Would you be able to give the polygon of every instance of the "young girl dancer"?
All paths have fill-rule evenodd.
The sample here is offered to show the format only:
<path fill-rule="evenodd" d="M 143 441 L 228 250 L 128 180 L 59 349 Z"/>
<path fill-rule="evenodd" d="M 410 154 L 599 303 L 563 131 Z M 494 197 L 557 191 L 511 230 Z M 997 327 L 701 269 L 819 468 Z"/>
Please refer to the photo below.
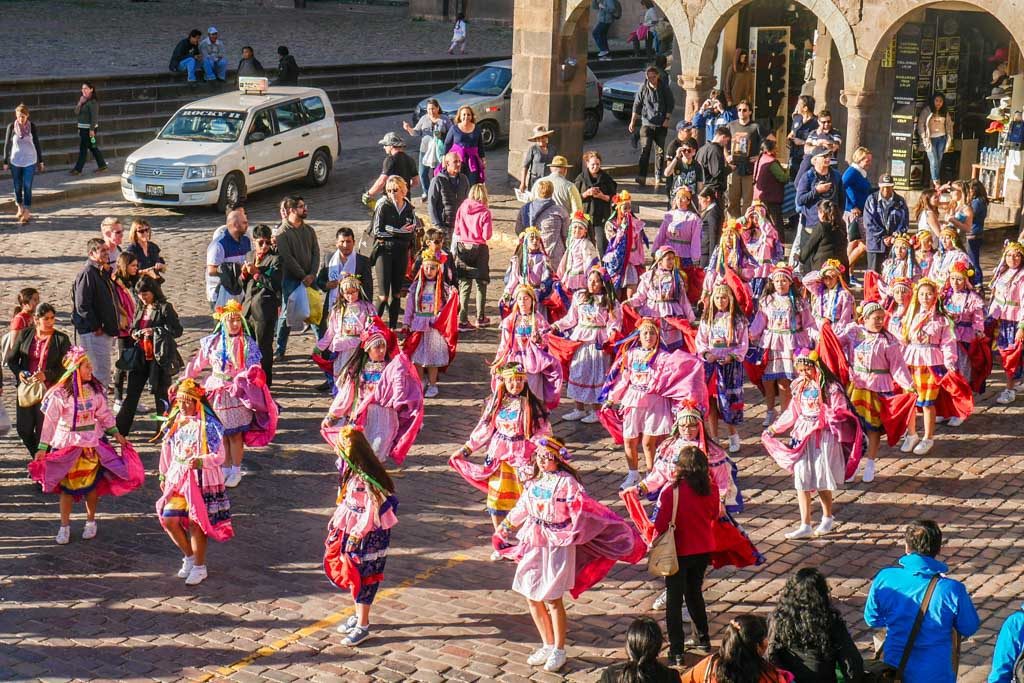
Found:
<path fill-rule="evenodd" d="M 915 282 L 921 274 L 918 268 L 911 242 L 906 235 L 901 234 L 894 237 L 890 250 L 890 256 L 883 261 L 882 267 L 880 289 L 883 294 L 890 294 L 892 283 L 899 278 L 906 278 Z"/>
<path fill-rule="evenodd" d="M 373 303 L 363 297 L 362 283 L 359 278 L 353 275 L 348 275 L 339 282 L 340 294 L 331 310 L 324 334 L 317 343 L 317 349 L 335 354 L 333 361 L 333 374 L 336 382 L 342 370 L 360 347 L 360 339 L 364 330 L 371 325 L 376 314 Z"/>
<path fill-rule="evenodd" d="M 907 368 L 900 339 L 885 328 L 886 311 L 877 302 L 867 302 L 861 309 L 861 324 L 849 326 L 840 336 L 850 364 L 850 377 L 849 398 L 867 436 L 867 458 L 863 474 L 863 481 L 868 484 L 874 479 L 876 471 L 876 460 L 885 426 L 883 421 L 884 399 L 892 396 L 897 385 L 910 393 L 914 391 L 913 381 Z M 891 436 L 890 443 L 894 443 L 902 434 Z"/>
<path fill-rule="evenodd" d="M 641 276 L 637 289 L 628 302 L 640 316 L 657 320 L 661 328 L 661 341 L 672 351 L 683 344 L 683 333 L 670 324 L 669 318 L 689 322 L 695 318 L 687 296 L 686 277 L 678 267 L 677 255 L 671 246 L 663 246 L 656 250 L 654 257 L 655 266 Z"/>
<path fill-rule="evenodd" d="M 702 222 L 700 215 L 693 210 L 691 193 L 688 187 L 681 187 L 676 191 L 672 201 L 672 209 L 666 213 L 652 244 L 652 248 L 657 252 L 662 247 L 671 247 L 679 259 L 683 268 L 701 264 L 701 244 Z"/>
<path fill-rule="evenodd" d="M 848 326 L 853 323 L 855 302 L 843 276 L 845 268 L 837 259 L 828 259 L 818 271 L 813 271 L 803 276 L 802 284 L 810 294 L 812 303 L 812 311 L 815 321 L 815 338 L 819 335 L 825 320 L 829 322 L 836 334 L 840 334 Z"/>
<path fill-rule="evenodd" d="M 514 301 L 515 293 L 520 284 L 526 284 L 536 289 L 542 288 L 551 281 L 553 272 L 552 266 L 546 253 L 540 231 L 536 228 L 531 226 L 524 230 L 506 272 L 503 303 L 510 306 Z M 546 311 L 542 310 L 540 312 L 547 321 Z"/>
<path fill-rule="evenodd" d="M 902 324 L 913 293 L 913 282 L 908 278 L 896 278 L 891 284 L 888 298 L 885 308 L 888 314 L 888 319 L 886 325 L 887 330 L 897 338 L 902 338 Z"/>
<path fill-rule="evenodd" d="M 795 530 L 785 534 L 786 538 L 793 539 L 827 535 L 833 528 L 833 492 L 841 489 L 847 473 L 855 471 L 860 458 L 862 433 L 859 421 L 850 409 L 849 402 L 839 381 L 818 358 L 816 353 L 803 350 L 796 360 L 799 376 L 792 384 L 793 398 L 781 416 L 768 427 L 762 436 L 762 442 L 778 464 L 793 473 L 800 511 L 801 523 Z M 811 511 L 812 495 L 817 490 L 822 510 L 822 520 L 816 529 L 812 527 Z M 790 431 L 790 438 L 784 442 L 777 439 L 784 431 Z"/>
<path fill-rule="evenodd" d="M 634 529 L 611 510 L 588 496 L 580 481 L 578 472 L 568 463 L 571 457 L 564 444 L 552 436 L 535 436 L 532 473 L 518 501 L 496 530 L 495 547 L 503 547 L 502 554 L 518 561 L 512 589 L 525 597 L 542 642 L 542 646 L 527 658 L 527 663 L 550 672 L 560 671 L 566 661 L 565 646 L 567 619 L 563 596 L 567 591 L 575 598 L 604 578 L 616 561 L 636 563 L 646 554 L 646 545 Z M 506 545 L 514 535 L 520 541 L 515 546 Z"/>
<path fill-rule="evenodd" d="M 569 421 L 580 421 L 590 424 L 598 422 L 597 409 L 599 402 L 599 396 L 611 362 L 602 347 L 621 329 L 621 311 L 610 282 L 605 279 L 603 267 L 594 266 L 588 272 L 585 290 L 576 292 L 567 315 L 552 325 L 553 329 L 560 332 L 569 332 L 569 339 L 581 343 L 573 355 L 568 374 L 567 396 L 575 402 L 575 409 L 562 417 Z"/>
<path fill-rule="evenodd" d="M 185 579 L 185 585 L 197 585 L 207 578 L 206 553 L 208 537 L 220 542 L 229 540 L 234 535 L 228 498 L 221 469 L 224 458 L 222 447 L 223 427 L 206 398 L 206 392 L 191 379 L 184 379 L 173 389 L 174 405 L 156 438 L 163 437 L 159 466 L 162 495 L 155 505 L 161 525 L 184 556 L 177 577 Z"/>
<path fill-rule="evenodd" d="M 482 416 L 464 446 L 454 452 L 449 460 L 449 465 L 471 485 L 486 494 L 486 509 L 496 530 L 503 519 L 515 505 L 522 490 L 521 482 L 529 478 L 530 456 L 534 447 L 530 440 L 534 436 L 550 434 L 547 410 L 541 401 L 528 388 L 525 369 L 519 363 L 508 363 L 500 369 L 500 382 L 485 406 Z M 470 463 L 466 458 L 486 444 L 487 456 L 481 465 Z M 496 551 L 491 558 L 493 562 L 501 558 Z"/>
<path fill-rule="evenodd" d="M 604 227 L 606 237 L 608 241 L 608 247 L 603 259 L 617 292 L 628 298 L 635 292 L 646 255 L 645 244 L 647 240 L 644 230 L 644 223 L 632 214 L 631 194 L 624 189 L 613 198 L 614 214 L 606 223 Z"/>
<path fill-rule="evenodd" d="M 942 302 L 947 314 L 953 319 L 957 353 L 957 370 L 968 382 L 972 384 L 972 372 L 970 354 L 970 348 L 975 339 L 984 339 L 985 304 L 981 297 L 974 291 L 971 281 L 973 272 L 967 259 L 953 263 L 947 274 L 946 284 L 942 292 Z M 952 427 L 960 427 L 964 420 L 958 416 L 951 416 L 946 423 Z"/>
<path fill-rule="evenodd" d="M 559 404 L 562 379 L 561 369 L 558 362 L 548 351 L 543 340 L 550 327 L 544 317 L 537 313 L 538 304 L 535 290 L 527 284 L 522 284 L 516 288 L 513 299 L 513 310 L 501 322 L 501 339 L 492 366 L 495 372 L 509 362 L 517 362 L 525 369 L 531 391 L 544 402 L 548 409 L 554 409 Z"/>
<path fill-rule="evenodd" d="M 945 283 L 950 273 L 957 264 L 962 264 L 963 268 L 969 267 L 970 263 L 968 255 L 964 252 L 959 242 L 958 233 L 955 228 L 947 226 L 940 232 L 940 251 L 933 257 L 931 267 L 927 272 L 928 277 L 938 283 Z"/>
<path fill-rule="evenodd" d="M 938 285 L 929 279 L 925 278 L 918 282 L 903 320 L 901 339 L 905 346 L 904 353 L 918 395 L 917 406 L 921 409 L 924 431 L 923 438 L 918 437 L 915 425 L 912 421 L 901 449 L 903 453 L 927 454 L 934 445 L 934 431 L 936 420 L 936 402 L 939 392 L 938 382 L 945 374 L 956 370 L 956 341 L 951 320 L 946 313 L 940 298 Z"/>
<path fill-rule="evenodd" d="M 794 276 L 792 268 L 781 264 L 774 268 L 768 285 L 760 300 L 759 308 L 751 324 L 751 339 L 759 339 L 759 345 L 765 352 L 765 370 L 762 377 L 767 409 L 764 425 L 769 426 L 776 418 L 776 397 L 785 411 L 790 401 L 790 383 L 797 376 L 793 358 L 796 349 L 810 347 L 809 333 L 815 323 L 804 295 L 803 287 Z"/>
<path fill-rule="evenodd" d="M 725 280 L 728 269 L 737 275 L 743 283 L 749 283 L 754 276 L 757 269 L 758 263 L 748 251 L 735 221 L 731 221 L 729 225 L 723 229 L 721 238 L 718 245 L 714 249 L 710 257 L 703 284 L 703 299 L 705 307 L 709 305 L 708 298 L 715 286 Z"/>
<path fill-rule="evenodd" d="M 403 324 L 407 331 L 422 333 L 422 337 L 411 357 L 421 381 L 425 380 L 424 398 L 432 398 L 438 395 L 437 381 L 440 368 L 449 366 L 451 359 L 448 342 L 435 326 L 444 305 L 454 295 L 454 288 L 445 284 L 440 276 L 440 263 L 436 251 L 428 249 L 422 252 L 420 268 L 410 289 L 404 314 Z"/>
<path fill-rule="evenodd" d="M 600 261 L 597 248 L 589 237 L 589 218 L 581 212 L 576 212 L 571 220 L 569 225 L 570 237 L 566 251 L 562 258 L 557 270 L 558 276 L 564 287 L 571 293 L 586 289 L 588 273 L 591 267 Z"/>
<path fill-rule="evenodd" d="M 930 230 L 925 230 L 916 232 L 912 239 L 914 244 L 914 251 L 916 259 L 917 272 L 923 276 L 927 276 L 931 270 L 938 254 L 935 248 L 935 239 Z"/>
<path fill-rule="evenodd" d="M 999 263 L 996 268 L 990 287 L 992 294 L 992 299 L 989 306 L 988 317 L 996 322 L 996 333 L 995 344 L 1003 358 L 1004 369 L 1008 366 L 1007 358 L 1013 350 L 1021 344 L 1024 337 L 1024 316 L 1021 311 L 1024 300 L 1024 246 L 1018 242 L 1009 242 L 1005 246 Z M 996 398 L 996 402 L 1003 405 L 1012 403 L 1016 398 L 1015 386 L 1024 374 L 1024 363 L 1019 363 L 1016 369 L 1007 372 L 1006 387 Z"/>
<path fill-rule="evenodd" d="M 760 298 L 768 281 L 773 265 L 784 258 L 784 246 L 776 227 L 772 221 L 764 204 L 758 200 L 754 201 L 746 213 L 740 231 L 747 250 L 757 263 L 750 284 L 755 300 Z"/>
<path fill-rule="evenodd" d="M 224 445 L 226 468 L 225 485 L 230 488 L 237 486 L 242 478 L 241 466 L 245 445 L 260 446 L 270 443 L 276 431 L 277 419 L 277 407 L 270 394 L 260 362 L 261 354 L 257 343 L 250 334 L 241 313 L 241 306 L 236 300 L 230 300 L 222 307 L 217 307 L 213 317 L 218 321 L 213 333 L 201 339 L 196 354 L 184 369 L 183 378 L 196 379 L 207 367 L 212 371 L 203 384 L 211 403 L 224 428 Z"/>
<path fill-rule="evenodd" d="M 336 629 L 345 636 L 340 643 L 347 646 L 358 646 L 370 636 L 370 609 L 383 580 L 392 529 L 398 522 L 396 512 L 398 505 L 394 484 L 362 433 L 352 426 L 342 428 L 334 445 L 337 453 L 338 483 L 337 507 L 328 525 L 323 566 L 330 581 L 340 589 L 348 589 L 353 597 L 355 614 Z"/>
<path fill-rule="evenodd" d="M 705 375 L 708 383 L 710 400 L 710 431 L 713 438 L 719 439 L 718 422 L 720 417 L 725 423 L 729 434 L 728 441 L 729 453 L 737 453 L 740 449 L 740 438 L 736 427 L 742 422 L 744 403 L 743 391 L 744 377 L 743 360 L 746 356 L 749 342 L 748 323 L 738 305 L 734 294 L 728 285 L 720 282 L 711 292 L 710 303 L 706 308 L 700 322 L 696 338 L 697 353 L 705 362 Z"/>
<path fill-rule="evenodd" d="M 40 484 L 44 493 L 60 493 L 60 526 L 56 539 L 57 545 L 70 543 L 70 519 L 73 503 L 85 497 L 87 518 L 82 537 L 87 541 L 97 535 L 96 513 L 99 497 L 103 495 L 123 495 L 139 487 L 144 480 L 144 468 L 136 452 L 116 427 L 115 419 L 107 401 L 105 387 L 93 377 L 93 367 L 84 348 L 73 345 L 63 359 L 65 373 L 46 393 L 42 402 L 43 424 L 38 450 L 29 468 L 31 478 Z M 107 437 L 113 437 L 121 446 L 120 456 L 109 443 Z"/>
<path fill-rule="evenodd" d="M 363 431 L 375 454 L 382 463 L 388 458 L 400 466 L 411 448 L 421 428 L 423 416 L 423 398 L 422 387 L 414 367 L 406 355 L 398 348 L 388 359 L 386 339 L 382 330 L 372 326 L 363 332 L 361 347 L 342 370 L 338 380 L 339 390 L 321 425 L 321 430 L 330 445 L 335 445 L 337 427 L 351 425 Z"/>

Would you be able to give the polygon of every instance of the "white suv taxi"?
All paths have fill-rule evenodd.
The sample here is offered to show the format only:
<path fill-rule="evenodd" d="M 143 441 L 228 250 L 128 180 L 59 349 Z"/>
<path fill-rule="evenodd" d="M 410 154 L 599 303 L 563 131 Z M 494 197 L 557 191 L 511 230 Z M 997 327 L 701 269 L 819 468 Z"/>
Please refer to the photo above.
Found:
<path fill-rule="evenodd" d="M 164 206 L 215 205 L 221 211 L 240 202 L 250 192 L 304 177 L 314 186 L 325 185 L 339 153 L 340 134 L 329 99 L 322 89 L 297 87 L 268 87 L 267 78 L 239 78 L 239 89 L 190 103 L 177 111 L 156 137 L 128 157 L 121 178 L 122 195 L 129 202 Z"/>

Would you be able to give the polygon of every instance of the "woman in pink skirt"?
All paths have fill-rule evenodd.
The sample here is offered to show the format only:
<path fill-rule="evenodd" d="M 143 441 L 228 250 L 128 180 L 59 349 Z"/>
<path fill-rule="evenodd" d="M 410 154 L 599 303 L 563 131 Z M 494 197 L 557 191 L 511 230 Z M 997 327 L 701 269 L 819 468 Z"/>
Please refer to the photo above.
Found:
<path fill-rule="evenodd" d="M 544 342 L 544 337 L 550 329 L 547 319 L 538 312 L 537 294 L 534 288 L 524 283 L 516 288 L 513 299 L 513 310 L 501 321 L 501 337 L 495 357 L 491 365 L 494 372 L 511 362 L 519 363 L 525 369 L 530 390 L 543 401 L 549 410 L 555 409 L 560 401 L 562 375 L 559 363 L 549 352 Z M 496 374 L 492 383 L 492 390 L 498 384 Z"/>
<path fill-rule="evenodd" d="M 183 554 L 182 566 L 177 574 L 188 586 L 197 585 L 207 578 L 206 553 L 208 537 L 220 542 L 229 540 L 234 534 L 231 522 L 230 505 L 221 468 L 224 458 L 222 446 L 223 428 L 207 400 L 205 391 L 191 379 L 185 379 L 173 390 L 174 404 L 159 434 L 163 436 L 159 467 L 161 482 L 161 496 L 156 504 L 156 510 L 164 530 Z"/>
<path fill-rule="evenodd" d="M 565 289 L 571 293 L 581 290 L 586 289 L 588 272 L 594 264 L 600 261 L 597 248 L 589 236 L 589 218 L 581 212 L 576 212 L 569 223 L 569 241 L 564 255 L 558 265 L 557 274 Z"/>
<path fill-rule="evenodd" d="M 652 244 L 652 248 L 656 251 L 662 247 L 671 247 L 683 266 L 699 265 L 701 260 L 701 244 L 702 220 L 699 214 L 693 210 L 691 193 L 688 187 L 680 187 L 673 196 L 673 208 L 666 213 Z"/>
<path fill-rule="evenodd" d="M 542 646 L 527 658 L 527 663 L 550 672 L 560 671 L 566 661 L 565 647 L 567 618 L 563 597 L 567 591 L 575 598 L 604 578 L 616 561 L 636 563 L 646 554 L 646 545 L 633 528 L 612 511 L 587 495 L 576 471 L 569 463 L 570 455 L 562 442 L 550 435 L 532 439 L 535 446 L 533 472 L 515 506 L 498 528 L 494 539 L 502 554 L 518 562 L 512 589 L 525 597 L 542 642 Z M 507 545 L 514 535 L 519 544 Z"/>
<path fill-rule="evenodd" d="M 363 296 L 362 282 L 354 275 L 348 275 L 339 282 L 340 294 L 331 310 L 324 334 L 316 345 L 319 350 L 335 354 L 333 361 L 333 374 L 336 382 L 339 378 L 341 370 L 360 347 L 360 339 L 364 330 L 371 325 L 376 314 L 373 304 Z"/>
<path fill-rule="evenodd" d="M 635 308 L 639 315 L 657 320 L 661 328 L 661 341 L 672 351 L 683 344 L 682 333 L 668 322 L 669 318 L 690 323 L 695 317 L 687 295 L 686 275 L 679 269 L 677 255 L 672 246 L 662 246 L 654 253 L 654 267 L 642 275 L 635 293 L 628 300 L 628 304 Z"/>
<path fill-rule="evenodd" d="M 43 493 L 60 493 L 60 526 L 55 542 L 62 545 L 70 542 L 70 519 L 73 503 L 84 498 L 88 518 L 81 538 L 88 540 L 97 535 L 96 513 L 99 497 L 105 495 L 122 496 L 143 484 L 144 469 L 138 455 L 116 427 L 115 419 L 107 401 L 105 387 L 93 377 L 93 367 L 83 347 L 73 346 L 62 360 L 66 372 L 46 393 L 42 402 L 43 423 L 39 446 L 33 462 L 29 464 L 30 477 L 41 485 Z M 113 437 L 122 447 L 119 455 L 106 438 Z"/>
<path fill-rule="evenodd" d="M 422 337 L 411 358 L 422 381 L 426 377 L 424 397 L 431 398 L 438 396 L 437 380 L 440 368 L 447 367 L 451 360 L 447 341 L 435 326 L 444 304 L 454 295 L 454 288 L 444 283 L 440 275 L 440 261 L 436 252 L 432 248 L 422 252 L 420 269 L 410 289 L 404 314 L 403 324 L 405 331 L 420 332 Z"/>

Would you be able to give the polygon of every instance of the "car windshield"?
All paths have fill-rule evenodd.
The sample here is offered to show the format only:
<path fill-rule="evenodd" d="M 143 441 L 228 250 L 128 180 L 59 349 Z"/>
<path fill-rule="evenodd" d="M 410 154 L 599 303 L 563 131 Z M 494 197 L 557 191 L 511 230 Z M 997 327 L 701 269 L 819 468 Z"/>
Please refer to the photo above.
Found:
<path fill-rule="evenodd" d="M 498 96 L 504 91 L 511 79 L 512 74 L 511 69 L 500 67 L 483 67 L 469 76 L 464 82 L 455 88 L 456 92 L 463 94 L 489 96 Z"/>
<path fill-rule="evenodd" d="M 166 124 L 157 139 L 214 142 L 232 142 L 237 140 L 242 130 L 246 115 L 245 112 L 220 110 L 196 109 L 186 109 L 179 112 Z"/>

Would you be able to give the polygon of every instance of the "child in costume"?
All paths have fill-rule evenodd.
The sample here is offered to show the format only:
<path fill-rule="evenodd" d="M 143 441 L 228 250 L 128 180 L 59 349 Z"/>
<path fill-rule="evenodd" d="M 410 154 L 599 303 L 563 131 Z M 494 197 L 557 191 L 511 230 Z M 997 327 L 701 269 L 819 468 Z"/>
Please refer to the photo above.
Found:
<path fill-rule="evenodd" d="M 1004 368 L 1008 368 L 1006 383 L 1006 388 L 996 397 L 996 402 L 1004 405 L 1012 403 L 1016 398 L 1015 386 L 1024 374 L 1024 364 L 1018 361 L 1015 368 L 1007 361 L 1013 351 L 1019 348 L 1024 338 L 1024 315 L 1021 310 L 1024 303 L 1024 246 L 1018 242 L 1008 242 L 1005 246 L 990 285 L 992 296 L 987 317 L 995 322 L 996 328 L 995 345 L 1002 357 Z"/>
<path fill-rule="evenodd" d="M 896 339 L 902 337 L 902 324 L 913 293 L 913 282 L 908 278 L 897 278 L 890 284 L 890 291 L 885 307 L 888 313 L 886 328 Z"/>
<path fill-rule="evenodd" d="M 956 342 L 952 321 L 946 313 L 939 295 L 939 286 L 928 278 L 923 278 L 915 286 L 912 298 L 902 322 L 902 333 L 900 338 L 904 345 L 904 355 L 911 373 L 918 398 L 917 405 L 921 410 L 924 430 L 923 438 L 918 438 L 914 420 L 909 428 L 901 449 L 903 453 L 927 454 L 934 445 L 934 431 L 937 413 L 935 403 L 939 393 L 939 381 L 946 373 L 955 371 L 957 359 Z"/>
<path fill-rule="evenodd" d="M 323 565 L 328 578 L 337 588 L 350 590 L 354 602 L 355 614 L 339 625 L 337 631 L 346 634 L 341 643 L 347 646 L 357 646 L 370 636 L 370 609 L 383 580 L 392 529 L 398 522 L 396 514 L 398 503 L 393 482 L 362 433 L 351 425 L 341 429 L 334 444 L 337 455 L 338 483 L 337 507 L 327 527 Z"/>
<path fill-rule="evenodd" d="M 449 366 L 451 359 L 448 342 L 435 326 L 444 306 L 455 293 L 454 288 L 444 283 L 440 275 L 440 263 L 435 249 L 426 249 L 421 256 L 421 265 L 410 289 L 404 314 L 403 323 L 405 330 L 423 334 L 411 357 L 422 382 L 425 376 L 424 398 L 432 398 L 438 395 L 437 381 L 440 368 Z"/>
<path fill-rule="evenodd" d="M 810 293 L 813 314 L 815 322 L 815 331 L 813 336 L 817 338 L 825 322 L 829 322 L 837 335 L 854 322 L 855 300 L 844 279 L 845 267 L 836 259 L 829 259 L 822 266 L 820 270 L 807 273 L 802 278 L 802 285 Z"/>
<path fill-rule="evenodd" d="M 589 236 L 589 217 L 578 211 L 573 216 L 569 225 L 569 241 L 565 252 L 558 266 L 557 273 L 560 280 L 567 291 L 571 293 L 586 289 L 588 273 L 593 265 L 600 262 L 597 248 Z"/>
<path fill-rule="evenodd" d="M 859 421 L 850 408 L 848 399 L 840 382 L 817 357 L 817 353 L 804 350 L 796 359 L 799 376 L 792 384 L 793 397 L 785 411 L 763 432 L 762 443 L 778 464 L 794 474 L 794 483 L 798 495 L 801 523 L 794 531 L 785 534 L 786 538 L 793 539 L 827 535 L 833 529 L 833 492 L 842 488 L 847 474 L 855 471 L 861 455 L 862 432 Z M 812 527 L 811 512 L 812 495 L 817 490 L 822 510 L 822 520 L 817 528 Z M 790 430 L 790 438 L 783 442 L 777 437 Z"/>
<path fill-rule="evenodd" d="M 542 402 L 529 390 L 525 370 L 519 363 L 508 363 L 501 368 L 500 381 L 486 405 L 479 421 L 464 446 L 454 452 L 449 460 L 449 465 L 474 487 L 487 495 L 486 508 L 495 530 L 516 503 L 522 490 L 521 482 L 528 478 L 533 444 L 530 440 L 533 436 L 550 434 L 548 414 Z M 471 463 L 466 458 L 485 445 L 488 454 L 481 466 Z M 501 557 L 496 551 L 490 559 L 497 561 Z"/>
<path fill-rule="evenodd" d="M 611 361 L 603 349 L 607 342 L 621 330 L 621 309 L 616 299 L 612 285 L 604 276 L 604 269 L 596 264 L 588 271 L 586 289 L 576 292 L 567 315 L 552 325 L 552 329 L 561 332 L 569 332 L 569 340 L 581 343 L 573 355 L 568 374 L 567 396 L 576 402 L 575 409 L 563 416 L 565 420 L 573 421 L 579 420 L 590 425 L 599 421 L 596 410 L 599 405 L 599 396 Z"/>
<path fill-rule="evenodd" d="M 666 213 L 659 229 L 652 243 L 652 247 L 656 252 L 663 247 L 671 247 L 683 266 L 699 265 L 701 260 L 701 244 L 702 222 L 700 215 L 693 210 L 691 193 L 688 187 L 680 187 L 675 193 L 672 202 L 672 209 Z"/>
<path fill-rule="evenodd" d="M 644 223 L 632 214 L 632 202 L 630 193 L 623 189 L 613 199 L 614 211 L 612 216 L 605 224 L 604 229 L 608 244 L 606 252 L 602 258 L 617 292 L 626 297 L 631 297 L 636 288 L 646 257 L 645 244 L 647 238 L 644 232 Z"/>
<path fill-rule="evenodd" d="M 705 374 L 709 389 L 710 403 L 710 429 L 713 439 L 719 439 L 718 422 L 720 418 L 725 422 L 729 434 L 728 441 L 729 453 L 737 453 L 740 449 L 740 438 L 736 427 L 742 422 L 744 403 L 743 388 L 745 376 L 743 362 L 747 354 L 749 342 L 748 323 L 739 306 L 732 290 L 726 283 L 718 283 L 711 293 L 710 301 L 702 316 L 696 338 L 697 355 L 705 362 Z"/>
<path fill-rule="evenodd" d="M 224 458 L 222 446 L 223 427 L 206 398 L 206 392 L 191 379 L 184 379 L 174 388 L 174 405 L 155 439 L 163 437 L 159 467 L 162 494 L 156 504 L 156 510 L 164 530 L 184 555 L 177 577 L 185 579 L 186 585 L 197 585 L 207 578 L 206 553 L 208 537 L 223 543 L 234 536 L 231 520 L 230 505 L 221 468 Z"/>
<path fill-rule="evenodd" d="M 906 278 L 915 282 L 921 274 L 918 268 L 911 240 L 904 234 L 897 234 L 893 238 L 888 257 L 883 261 L 879 289 L 883 295 L 890 294 L 892 283 L 898 278 Z"/>
<path fill-rule="evenodd" d="M 654 266 L 642 275 L 635 293 L 628 300 L 629 305 L 635 308 L 639 315 L 657 320 L 661 328 L 661 341 L 670 349 L 679 348 L 683 342 L 683 333 L 670 323 L 669 319 L 688 323 L 694 320 L 694 313 L 687 296 L 686 275 L 679 269 L 677 256 L 672 246 L 662 246 L 654 253 Z"/>
<path fill-rule="evenodd" d="M 338 380 L 339 390 L 321 425 L 321 431 L 328 443 L 335 446 L 338 427 L 351 425 L 363 431 L 376 456 L 382 463 L 389 458 L 399 466 L 403 463 L 421 428 L 423 416 L 423 398 L 422 385 L 409 358 L 396 346 L 389 359 L 385 334 L 380 328 L 372 327 L 363 332 L 361 347 L 342 370 Z"/>
<path fill-rule="evenodd" d="M 725 280 L 728 268 L 745 283 L 749 283 L 757 271 L 758 263 L 748 251 L 735 220 L 730 222 L 723 230 L 719 243 L 714 249 L 710 257 L 703 284 L 703 303 L 708 307 L 708 299 L 715 286 Z"/>
<path fill-rule="evenodd" d="M 510 306 L 514 301 L 516 291 L 520 285 L 526 284 L 538 290 L 550 285 L 554 271 L 547 255 L 539 229 L 531 226 L 526 228 L 519 237 L 519 241 L 505 275 L 505 287 L 502 303 Z M 541 307 L 539 313 L 547 321 L 547 312 Z"/>
<path fill-rule="evenodd" d="M 105 388 L 93 375 L 93 367 L 83 347 L 72 346 L 63 359 L 64 374 L 46 393 L 42 401 L 43 423 L 39 446 L 29 470 L 31 478 L 40 484 L 44 493 L 60 493 L 60 525 L 55 543 L 63 545 L 70 542 L 70 519 L 73 503 L 84 498 L 88 518 L 81 538 L 88 540 L 97 536 L 96 515 L 99 497 L 105 495 L 123 495 L 139 487 L 144 480 L 144 468 L 136 452 L 116 427 L 114 416 L 107 401 Z M 119 455 L 108 441 L 111 436 L 122 446 Z"/>
<path fill-rule="evenodd" d="M 495 372 L 509 362 L 517 362 L 525 369 L 531 391 L 544 402 L 548 409 L 554 409 L 559 404 L 562 379 L 561 369 L 557 360 L 548 352 L 543 338 L 550 328 L 545 318 L 537 312 L 538 304 L 535 288 L 522 283 L 514 293 L 512 311 L 502 320 L 500 341 L 492 366 Z"/>
<path fill-rule="evenodd" d="M 208 367 L 211 372 L 203 383 L 209 400 L 224 428 L 224 446 L 226 467 L 225 484 L 228 488 L 236 487 L 242 478 L 241 466 L 245 445 L 262 446 L 272 441 L 277 425 L 277 407 L 270 394 L 261 365 L 261 353 L 241 314 L 241 304 L 232 300 L 215 310 L 214 317 L 218 322 L 212 334 L 201 339 L 196 354 L 184 369 L 183 378 L 197 379 Z"/>
<path fill-rule="evenodd" d="M 336 383 L 342 369 L 359 349 L 361 336 L 364 330 L 372 324 L 376 314 L 373 304 L 363 296 L 362 282 L 354 275 L 349 275 L 340 280 L 339 287 L 340 291 L 331 310 L 324 334 L 317 342 L 317 348 L 321 351 L 325 351 L 335 354 L 333 360 L 333 377 Z"/>
<path fill-rule="evenodd" d="M 944 308 L 953 321 L 957 352 L 957 370 L 970 384 L 972 377 L 970 350 L 972 342 L 985 337 L 985 303 L 974 289 L 971 280 L 973 271 L 967 261 L 956 261 L 947 272 L 947 280 L 942 292 L 942 300 Z M 946 423 L 952 427 L 960 427 L 964 420 L 958 416 L 951 416 Z"/>
<path fill-rule="evenodd" d="M 800 282 L 795 276 L 791 267 L 779 264 L 774 269 L 750 328 L 751 339 L 757 339 L 765 354 L 765 369 L 762 380 L 765 391 L 766 413 L 764 425 L 769 426 L 776 418 L 776 399 L 778 396 L 784 411 L 790 400 L 790 383 L 796 376 L 794 354 L 798 348 L 810 347 L 810 332 L 813 328 L 814 321 Z"/>
<path fill-rule="evenodd" d="M 761 296 L 767 283 L 774 264 L 784 258 L 784 245 L 765 205 L 759 200 L 754 200 L 746 212 L 743 220 L 739 225 L 741 236 L 748 252 L 757 263 L 750 284 L 755 301 Z"/>
<path fill-rule="evenodd" d="M 518 562 L 512 589 L 525 597 L 542 641 L 542 646 L 525 660 L 532 666 L 542 666 L 548 672 L 558 672 L 566 662 L 565 644 L 567 620 L 563 597 L 567 591 L 575 598 L 599 582 L 617 561 L 636 563 L 646 554 L 646 545 L 634 529 L 611 510 L 588 496 L 575 469 L 569 463 L 570 455 L 562 442 L 551 436 L 534 436 L 533 470 L 521 496 L 496 531 L 494 545 L 502 548 L 501 553 Z M 514 535 L 518 544 L 507 545 Z"/>
<path fill-rule="evenodd" d="M 861 324 L 851 325 L 838 336 L 848 359 L 850 377 L 849 398 L 867 436 L 867 458 L 863 474 L 863 481 L 868 484 L 874 479 L 876 471 L 876 459 L 885 427 L 883 423 L 884 412 L 889 404 L 885 401 L 894 394 L 897 385 L 909 393 L 914 393 L 914 385 L 905 361 L 901 340 L 885 328 L 886 313 L 883 307 L 875 302 L 864 303 L 860 312 Z M 903 436 L 897 433 L 893 439 Z"/>
<path fill-rule="evenodd" d="M 929 270 L 924 271 L 930 279 L 938 283 L 946 283 L 950 273 L 959 263 L 963 269 L 969 267 L 970 261 L 968 256 L 961 247 L 957 229 L 947 225 L 940 233 L 940 250 L 933 256 Z"/>
<path fill-rule="evenodd" d="M 928 276 L 938 255 L 935 246 L 935 238 L 929 227 L 928 229 L 918 231 L 911 240 L 914 245 L 914 252 L 917 264 L 917 272 L 922 276 Z"/>

